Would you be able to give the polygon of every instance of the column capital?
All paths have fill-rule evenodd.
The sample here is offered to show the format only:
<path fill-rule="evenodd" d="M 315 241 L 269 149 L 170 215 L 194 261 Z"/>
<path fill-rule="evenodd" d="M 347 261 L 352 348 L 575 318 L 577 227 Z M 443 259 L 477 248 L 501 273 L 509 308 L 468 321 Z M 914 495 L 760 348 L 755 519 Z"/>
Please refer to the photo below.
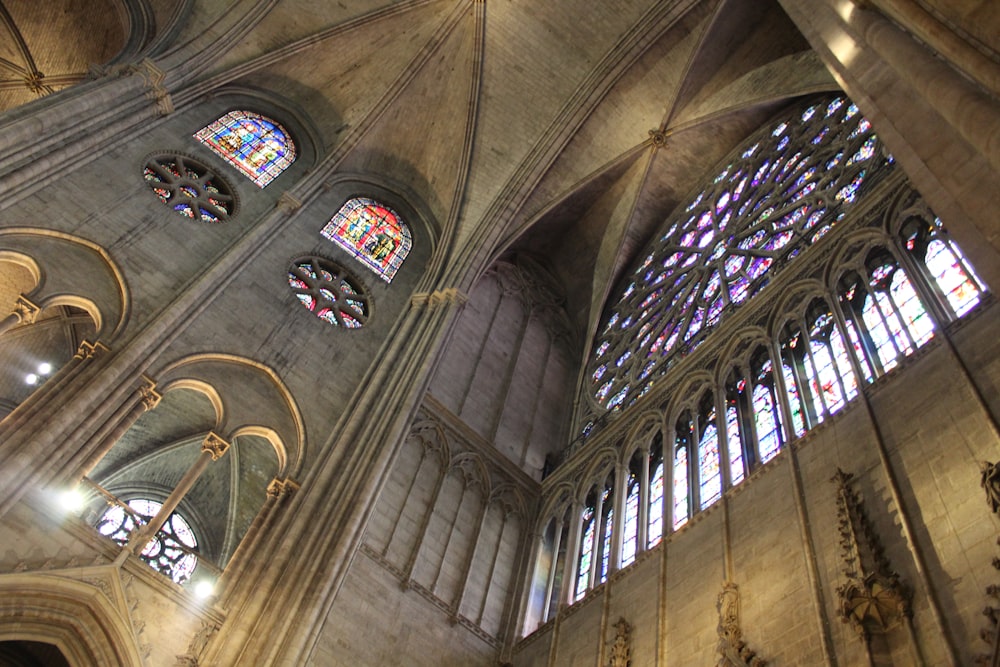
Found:
<path fill-rule="evenodd" d="M 17 317 L 20 324 L 33 324 L 36 320 L 41 308 L 23 294 L 18 296 L 15 302 L 12 313 Z"/>
<path fill-rule="evenodd" d="M 411 298 L 411 305 L 416 306 L 426 306 L 432 310 L 436 309 L 442 306 L 452 306 L 450 305 L 462 306 L 467 302 L 469 298 L 467 294 L 456 288 L 445 288 L 447 289 L 436 290 L 432 292 L 424 292 L 413 294 Z"/>
<path fill-rule="evenodd" d="M 138 391 L 140 401 L 144 408 L 144 412 L 156 408 L 163 396 L 156 390 L 156 382 L 147 376 L 142 375 L 142 384 L 137 391 Z"/>
<path fill-rule="evenodd" d="M 229 450 L 230 443 L 215 433 L 210 431 L 206 436 L 203 442 L 201 451 L 209 453 L 215 462 L 219 459 Z"/>
<path fill-rule="evenodd" d="M 75 357 L 85 360 L 100 356 L 110 351 L 110 348 L 99 342 L 91 343 L 85 340 L 81 342 Z"/>
<path fill-rule="evenodd" d="M 298 210 L 302 207 L 302 202 L 288 191 L 284 191 L 279 197 L 275 204 L 275 208 L 285 213 L 292 213 Z"/>
<path fill-rule="evenodd" d="M 266 490 L 267 496 L 276 499 L 286 495 L 290 495 L 299 490 L 300 486 L 297 482 L 289 478 L 282 480 L 275 478 L 269 484 Z"/>

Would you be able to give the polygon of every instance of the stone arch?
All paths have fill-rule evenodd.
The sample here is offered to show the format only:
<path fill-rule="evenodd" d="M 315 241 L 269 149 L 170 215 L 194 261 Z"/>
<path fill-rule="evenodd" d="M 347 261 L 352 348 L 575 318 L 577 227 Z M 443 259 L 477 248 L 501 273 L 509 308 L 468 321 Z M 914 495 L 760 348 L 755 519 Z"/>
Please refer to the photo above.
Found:
<path fill-rule="evenodd" d="M 98 339 L 107 344 L 114 340 L 123 330 L 130 311 L 130 294 L 123 273 L 117 264 L 103 248 L 85 239 L 57 231 L 19 227 L 0 230 L 0 247 L 9 258 L 20 257 L 17 263 L 28 266 L 38 277 L 35 287 L 27 297 L 39 307 L 71 305 L 87 311 L 95 321 Z"/>
<path fill-rule="evenodd" d="M 244 357 L 218 353 L 207 353 L 189 356 L 173 362 L 155 372 L 155 377 L 167 387 L 181 385 L 202 387 L 210 385 L 216 398 L 221 407 L 220 434 L 237 433 L 246 429 L 268 429 L 267 439 L 275 447 L 275 454 L 282 463 L 279 473 L 281 478 L 300 475 L 303 463 L 305 440 L 305 425 L 296 401 L 280 377 L 268 366 Z M 241 401 L 242 396 L 260 397 L 252 402 Z"/>
<path fill-rule="evenodd" d="M 89 667 L 93 665 L 114 665 L 122 667 L 142 667 L 143 663 L 136 644 L 134 633 L 127 618 L 98 587 L 82 582 L 49 575 L 19 574 L 0 576 L 0 640 L 14 640 L 21 639 L 51 643 L 60 649 L 73 667 Z"/>

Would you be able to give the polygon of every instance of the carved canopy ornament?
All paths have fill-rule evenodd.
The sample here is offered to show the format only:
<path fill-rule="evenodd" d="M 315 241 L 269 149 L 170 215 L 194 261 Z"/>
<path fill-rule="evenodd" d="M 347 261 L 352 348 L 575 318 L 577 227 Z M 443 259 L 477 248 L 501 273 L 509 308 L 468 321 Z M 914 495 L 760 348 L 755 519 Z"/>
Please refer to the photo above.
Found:
<path fill-rule="evenodd" d="M 837 487 L 838 521 L 845 582 L 836 589 L 840 600 L 840 614 L 843 621 L 851 624 L 865 641 L 873 634 L 885 633 L 911 615 L 908 588 L 891 568 L 859 495 L 852 487 L 853 475 L 839 470 L 831 480 Z"/>
<path fill-rule="evenodd" d="M 632 628 L 622 616 L 618 621 L 615 625 L 616 631 L 616 636 L 611 648 L 611 655 L 609 663 L 609 667 L 631 667 L 631 634 Z"/>
<path fill-rule="evenodd" d="M 750 649 L 742 638 L 742 630 L 740 626 L 739 603 L 739 594 L 737 585 L 732 582 L 724 582 L 723 588 L 718 597 L 717 607 L 719 612 L 719 622 L 718 626 L 719 642 L 717 650 L 720 656 L 717 667 L 765 667 L 767 663 Z"/>
<path fill-rule="evenodd" d="M 981 484 L 986 494 L 988 504 L 993 512 L 997 514 L 1000 507 L 1000 463 L 994 463 L 984 461 L 980 462 L 981 474 Z"/>

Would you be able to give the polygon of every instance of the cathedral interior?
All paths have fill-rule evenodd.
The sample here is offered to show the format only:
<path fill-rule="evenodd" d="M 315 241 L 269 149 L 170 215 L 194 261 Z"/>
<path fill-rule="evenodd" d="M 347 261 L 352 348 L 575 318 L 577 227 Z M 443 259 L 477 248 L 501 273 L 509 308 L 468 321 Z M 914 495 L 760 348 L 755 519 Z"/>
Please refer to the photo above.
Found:
<path fill-rule="evenodd" d="M 0 0 L 0 664 L 16 667 L 396 666 L 407 667 L 1000 665 L 1000 261 L 1000 7 L 992 0 L 194 0 Z"/>

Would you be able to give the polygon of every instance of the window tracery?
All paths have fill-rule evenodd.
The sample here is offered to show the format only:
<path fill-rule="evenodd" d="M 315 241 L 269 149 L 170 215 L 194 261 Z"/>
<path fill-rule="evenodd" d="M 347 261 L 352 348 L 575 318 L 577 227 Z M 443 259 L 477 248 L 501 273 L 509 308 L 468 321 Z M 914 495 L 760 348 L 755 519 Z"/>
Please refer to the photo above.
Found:
<path fill-rule="evenodd" d="M 260 114 L 242 110 L 235 110 L 229 112 L 196 133 L 194 137 L 221 157 L 261 188 L 265 187 L 293 163 L 296 157 L 296 147 L 287 130 L 275 121 Z"/>
<path fill-rule="evenodd" d="M 954 317 L 960 317 L 968 312 L 980 302 L 984 283 L 978 278 L 958 247 L 950 241 L 940 220 L 935 217 L 930 221 L 914 218 L 907 221 L 900 230 L 901 239 L 907 252 L 925 270 L 932 288 Z"/>
<path fill-rule="evenodd" d="M 335 326 L 342 326 L 348 328 L 360 328 L 367 322 L 369 315 L 369 298 L 342 267 L 321 257 L 309 256 L 294 261 L 288 272 L 288 282 L 293 292 L 303 305 L 321 319 Z"/>
<path fill-rule="evenodd" d="M 214 223 L 225 221 L 235 210 L 235 197 L 227 184 L 207 167 L 194 159 L 176 154 L 165 154 L 150 157 L 143 170 L 143 179 L 160 201 L 187 218 Z"/>
<path fill-rule="evenodd" d="M 757 132 L 732 154 L 729 164 L 668 223 L 619 292 L 617 299 L 603 323 L 590 364 L 591 396 L 605 410 L 625 408 L 650 389 L 654 381 L 681 358 L 699 346 L 707 334 L 729 312 L 752 297 L 768 283 L 769 274 L 796 257 L 840 220 L 865 187 L 892 159 L 883 156 L 878 140 L 856 106 L 841 96 L 828 102 L 815 104 L 777 124 Z"/>
<path fill-rule="evenodd" d="M 149 541 L 139 556 L 145 562 L 154 569 L 168 576 L 177 583 L 185 583 L 197 567 L 198 558 L 195 552 L 198 546 L 197 538 L 189 523 L 179 513 L 173 512 L 160 529 Z M 96 526 L 98 531 L 123 546 L 128 543 L 129 537 L 135 529 L 148 523 L 160 510 L 162 503 L 146 498 L 133 498 L 124 505 L 114 505 L 108 508 L 99 519 Z"/>
<path fill-rule="evenodd" d="M 412 243 L 410 230 L 397 213 L 390 208 L 370 198 L 356 197 L 347 201 L 321 231 L 322 236 L 334 242 L 387 282 L 391 282 L 410 250 Z"/>

